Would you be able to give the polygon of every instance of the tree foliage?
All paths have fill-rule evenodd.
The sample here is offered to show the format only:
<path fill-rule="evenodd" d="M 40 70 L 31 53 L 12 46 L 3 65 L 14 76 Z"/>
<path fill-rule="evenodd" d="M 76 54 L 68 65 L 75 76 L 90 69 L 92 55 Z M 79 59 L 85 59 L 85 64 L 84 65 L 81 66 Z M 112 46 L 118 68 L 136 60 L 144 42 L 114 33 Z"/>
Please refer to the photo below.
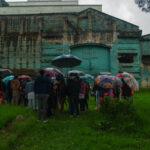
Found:
<path fill-rule="evenodd" d="M 150 0 L 135 0 L 135 2 L 138 6 L 138 7 L 142 9 L 142 11 L 149 12 L 150 12 Z"/>
<path fill-rule="evenodd" d="M 4 0 L 0 0 L 0 7 L 5 7 L 9 6 L 7 2 Z"/>

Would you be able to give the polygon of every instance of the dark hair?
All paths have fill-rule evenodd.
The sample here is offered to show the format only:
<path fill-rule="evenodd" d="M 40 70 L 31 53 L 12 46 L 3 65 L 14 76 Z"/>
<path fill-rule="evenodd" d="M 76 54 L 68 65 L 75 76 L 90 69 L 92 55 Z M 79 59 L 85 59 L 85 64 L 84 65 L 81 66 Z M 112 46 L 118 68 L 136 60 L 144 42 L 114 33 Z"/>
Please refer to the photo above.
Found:
<path fill-rule="evenodd" d="M 18 78 L 17 74 L 14 78 L 15 79 L 17 79 Z"/>
<path fill-rule="evenodd" d="M 43 69 L 39 71 L 40 75 L 43 76 L 44 74 L 44 70 Z"/>

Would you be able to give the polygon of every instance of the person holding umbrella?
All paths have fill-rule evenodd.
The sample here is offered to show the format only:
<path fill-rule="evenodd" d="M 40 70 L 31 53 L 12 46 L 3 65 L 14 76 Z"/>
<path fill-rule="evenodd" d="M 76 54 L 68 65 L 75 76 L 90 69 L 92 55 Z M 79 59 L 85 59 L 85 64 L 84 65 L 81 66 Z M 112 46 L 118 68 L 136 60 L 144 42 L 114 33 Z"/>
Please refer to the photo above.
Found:
<path fill-rule="evenodd" d="M 20 96 L 20 83 L 18 79 L 18 76 L 15 76 L 14 79 L 11 80 L 11 84 L 12 92 L 13 93 L 12 96 L 12 104 L 17 105 L 18 105 Z"/>
<path fill-rule="evenodd" d="M 60 109 L 62 113 L 64 109 L 64 105 L 66 98 L 66 87 L 65 82 L 63 78 L 58 78 L 57 81 L 58 81 L 57 86 L 57 94 L 59 102 L 61 106 L 61 109 Z"/>
<path fill-rule="evenodd" d="M 79 101 L 80 99 L 80 111 L 84 111 L 85 110 L 86 100 L 86 99 L 87 85 L 84 79 L 81 79 L 80 86 Z"/>
<path fill-rule="evenodd" d="M 72 88 L 70 90 L 70 100 L 71 98 L 70 103 L 71 101 L 70 105 L 71 109 L 70 107 L 70 113 L 72 117 L 75 112 L 77 117 L 78 115 L 79 117 L 79 108 L 78 103 L 79 105 L 79 99 L 80 85 L 79 77 L 77 76 L 75 76 L 72 83 L 71 82 L 72 87 L 71 85 Z"/>
<path fill-rule="evenodd" d="M 122 80 L 122 84 L 123 82 L 122 89 L 122 94 L 123 98 L 127 100 L 131 97 L 132 97 L 132 90 L 124 80 L 123 78 Z"/>
<path fill-rule="evenodd" d="M 4 103 L 3 102 L 3 97 L 5 89 L 5 86 L 1 78 L 0 81 L 0 104 Z"/>
<path fill-rule="evenodd" d="M 33 83 L 32 79 L 27 79 L 27 82 L 25 86 L 25 92 L 28 102 L 28 107 L 29 107 L 34 110 L 36 110 L 36 103 L 34 89 L 34 81 Z"/>
<path fill-rule="evenodd" d="M 49 94 L 51 81 L 50 80 L 48 77 L 44 76 L 44 70 L 40 70 L 40 76 L 35 80 L 34 89 L 38 103 L 38 121 L 41 121 L 41 116 L 43 111 L 43 117 L 44 121 L 42 122 L 46 123 L 47 122 L 46 117 L 47 119 L 47 102 Z"/>

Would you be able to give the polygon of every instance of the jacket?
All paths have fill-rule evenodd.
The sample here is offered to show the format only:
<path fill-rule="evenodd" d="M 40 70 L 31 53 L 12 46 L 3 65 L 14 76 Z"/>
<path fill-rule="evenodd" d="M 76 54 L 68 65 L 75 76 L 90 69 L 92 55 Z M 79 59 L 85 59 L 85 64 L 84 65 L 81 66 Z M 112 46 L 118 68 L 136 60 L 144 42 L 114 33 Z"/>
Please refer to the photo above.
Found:
<path fill-rule="evenodd" d="M 51 88 L 51 82 L 48 77 L 44 76 L 39 76 L 35 81 L 34 88 L 35 94 L 48 94 L 51 92 L 49 92 Z"/>
<path fill-rule="evenodd" d="M 87 92 L 87 87 L 86 83 L 82 81 L 80 85 L 80 94 L 86 94 Z"/>
<path fill-rule="evenodd" d="M 11 87 L 13 91 L 19 91 L 20 89 L 20 83 L 18 79 L 12 79 L 11 82 Z"/>
<path fill-rule="evenodd" d="M 25 88 L 25 93 L 27 94 L 31 92 L 34 92 L 34 84 L 31 80 L 30 82 L 27 82 Z"/>

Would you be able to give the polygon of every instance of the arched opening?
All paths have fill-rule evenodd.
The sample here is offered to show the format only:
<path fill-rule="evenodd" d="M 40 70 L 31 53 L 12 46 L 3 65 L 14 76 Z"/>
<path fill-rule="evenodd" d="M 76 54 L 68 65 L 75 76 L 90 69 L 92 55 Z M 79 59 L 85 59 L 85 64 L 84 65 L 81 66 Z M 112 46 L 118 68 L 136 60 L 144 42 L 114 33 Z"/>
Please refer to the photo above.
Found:
<path fill-rule="evenodd" d="M 81 65 L 74 68 L 80 70 L 81 70 L 87 73 L 95 75 L 99 74 L 101 72 L 110 72 L 110 47 L 104 45 L 98 44 L 82 44 L 84 45 L 80 45 L 72 46 L 71 49 L 71 53 L 74 55 L 79 57 L 82 61 Z"/>

